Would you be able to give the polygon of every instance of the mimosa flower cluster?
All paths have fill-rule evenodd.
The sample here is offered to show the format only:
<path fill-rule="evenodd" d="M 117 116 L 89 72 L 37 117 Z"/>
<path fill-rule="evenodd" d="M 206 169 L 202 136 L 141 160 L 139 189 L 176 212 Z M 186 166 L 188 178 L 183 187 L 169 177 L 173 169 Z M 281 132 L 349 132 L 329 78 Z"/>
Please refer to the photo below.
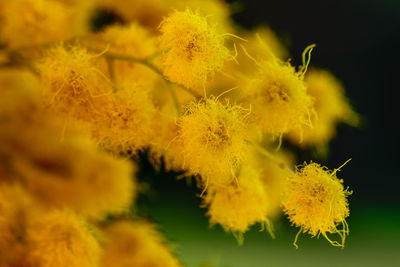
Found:
<path fill-rule="evenodd" d="M 146 149 L 156 170 L 162 166 L 173 171 L 184 171 L 186 177 L 195 179 L 210 225 L 219 224 L 243 243 L 243 234 L 256 224 L 273 235 L 273 221 L 282 211 L 299 231 L 313 236 L 322 235 L 333 245 L 343 247 L 349 229 L 345 218 L 349 216 L 348 197 L 351 193 L 336 176 L 341 167 L 332 171 L 314 162 L 295 167 L 295 156 L 284 148 L 286 140 L 301 148 L 316 147 L 322 157 L 326 155 L 337 124 L 343 122 L 356 126 L 359 119 L 347 100 L 342 84 L 328 71 L 309 66 L 313 44 L 298 53 L 303 55 L 303 65 L 292 66 L 287 50 L 267 25 L 250 31 L 237 27 L 231 19 L 231 6 L 221 0 L 141 0 L 119 1 L 97 0 L 0 0 L 0 266 L 67 266 L 184 266 L 152 223 L 135 216 L 132 210 L 139 187 L 136 176 L 137 168 L 131 157 Z M 113 13 L 121 19 L 94 32 L 92 22 L 101 10 Z"/>

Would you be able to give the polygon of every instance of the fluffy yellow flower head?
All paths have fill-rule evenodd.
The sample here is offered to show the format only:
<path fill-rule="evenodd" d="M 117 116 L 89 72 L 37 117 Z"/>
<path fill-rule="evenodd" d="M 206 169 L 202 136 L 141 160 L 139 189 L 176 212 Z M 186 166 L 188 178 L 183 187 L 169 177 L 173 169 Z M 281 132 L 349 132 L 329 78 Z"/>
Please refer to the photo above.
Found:
<path fill-rule="evenodd" d="M 210 78 L 217 71 L 221 69 L 225 61 L 229 56 L 229 51 L 224 45 L 224 39 L 222 35 L 218 35 L 214 25 L 209 24 L 206 18 L 199 15 L 189 10 L 182 12 L 177 10 L 164 19 L 160 25 L 161 36 L 160 39 L 160 47 L 164 52 L 162 56 L 162 68 L 166 77 L 172 81 L 183 85 L 189 88 L 196 89 L 202 93 L 208 78 Z"/>
<path fill-rule="evenodd" d="M 49 49 L 38 65 L 38 67 L 43 85 L 43 95 L 45 103 L 64 116 L 72 116 L 78 119 L 92 122 L 96 120 L 100 114 L 99 110 L 104 104 L 106 96 L 112 93 L 111 87 L 108 80 L 101 73 L 98 69 L 95 60 L 96 56 L 88 53 L 86 49 L 78 46 L 73 46 L 67 47 L 66 45 L 60 44 Z"/>
<path fill-rule="evenodd" d="M 132 23 L 126 26 L 116 24 L 108 27 L 101 33 L 99 37 L 104 41 L 110 44 L 110 52 L 133 56 L 137 58 L 143 59 L 147 58 L 156 52 L 156 44 L 154 38 L 147 28 L 144 27 L 137 23 Z"/>
<path fill-rule="evenodd" d="M 14 265 L 12 264 L 20 261 L 20 257 L 23 255 L 25 248 L 24 240 L 26 239 L 25 233 L 27 221 L 35 209 L 32 200 L 26 192 L 18 185 L 0 184 L 0 266 L 19 266 L 18 264 Z"/>
<path fill-rule="evenodd" d="M 276 135 L 280 135 L 294 129 L 300 129 L 304 125 L 310 126 L 310 117 L 313 112 L 312 106 L 313 102 L 311 97 L 307 93 L 306 87 L 302 79 L 302 75 L 296 71 L 289 63 L 284 63 L 276 59 L 274 60 L 262 61 L 258 64 L 260 68 L 253 78 L 249 80 L 243 89 L 242 101 L 252 104 L 252 109 L 255 120 L 264 132 Z"/>
<path fill-rule="evenodd" d="M 68 39 L 86 31 L 88 27 L 88 21 L 82 17 L 87 17 L 89 13 L 85 11 L 86 16 L 81 14 L 81 9 L 76 6 L 69 6 L 53 0 L 17 0 L 7 1 L 1 0 L 2 4 L 4 5 L 0 11 L 0 20 L 2 24 L 0 28 L 0 42 L 6 43 L 9 48 L 15 48 L 40 44 L 52 41 Z"/>
<path fill-rule="evenodd" d="M 242 240 L 242 234 L 248 230 L 250 226 L 258 222 L 263 225 L 267 220 L 268 199 L 262 183 L 260 171 L 247 164 L 243 164 L 237 181 L 233 181 L 232 183 L 226 186 L 210 186 L 209 190 L 204 198 L 204 204 L 208 207 L 207 214 L 210 218 L 210 223 L 213 224 L 220 223 L 225 230 L 238 234 L 238 240 L 240 244 Z"/>
<path fill-rule="evenodd" d="M 27 233 L 28 237 L 29 251 L 27 259 L 29 266 L 48 267 L 56 266 L 61 267 L 81 266 L 82 267 L 97 267 L 100 259 L 101 249 L 97 241 L 93 235 L 85 221 L 72 212 L 65 210 L 56 210 L 38 217 L 33 220 L 32 224 Z"/>
<path fill-rule="evenodd" d="M 133 201 L 134 190 L 132 166 L 127 162 L 116 160 L 112 156 L 97 151 L 96 146 L 87 140 L 66 138 L 61 144 L 56 136 L 50 138 L 45 134 L 55 134 L 47 131 L 36 131 L 31 139 L 33 143 L 30 148 L 25 148 L 24 154 L 17 156 L 14 161 L 14 167 L 20 176 L 24 179 L 27 189 L 46 207 L 60 207 L 67 206 L 87 216 L 101 218 L 109 213 L 118 213 L 127 210 Z M 42 139 L 37 138 L 39 134 L 43 135 Z"/>
<path fill-rule="evenodd" d="M 129 150 L 134 151 L 148 146 L 154 133 L 153 123 L 156 110 L 149 96 L 149 92 L 141 86 L 136 85 L 134 81 L 126 80 L 119 86 L 118 91 L 108 98 L 109 99 L 102 108 L 104 118 L 93 125 L 93 137 L 104 147 L 115 152 L 126 152 Z"/>
<path fill-rule="evenodd" d="M 104 252 L 100 266 L 105 267 L 111 266 L 120 267 L 134 266 L 137 267 L 177 267 L 182 265 L 179 262 L 171 253 L 158 232 L 153 227 L 153 226 L 143 221 L 137 221 L 135 222 L 117 222 L 105 230 L 105 243 Z"/>
<path fill-rule="evenodd" d="M 101 33 L 99 35 L 100 39 L 110 46 L 109 52 L 121 55 L 125 55 L 140 59 L 147 59 L 156 53 L 157 49 L 156 45 L 155 38 L 149 30 L 137 23 L 132 23 L 126 26 L 118 25 L 113 25 L 107 28 Z M 126 77 L 141 83 L 147 86 L 153 86 L 155 80 L 159 80 L 159 76 L 147 67 L 133 62 L 115 61 L 114 64 L 114 79 L 116 80 L 117 84 Z"/>
<path fill-rule="evenodd" d="M 230 181 L 234 178 L 234 174 L 239 166 L 247 151 L 245 118 L 248 111 L 237 105 L 223 104 L 214 98 L 211 98 L 197 102 L 191 102 L 187 107 L 186 113 L 179 119 L 178 123 L 179 127 L 178 141 L 182 143 L 182 155 L 184 159 L 184 166 L 190 171 L 195 174 L 200 174 L 204 182 L 222 184 Z"/>
<path fill-rule="evenodd" d="M 284 198 L 283 202 L 284 212 L 288 215 L 290 220 L 295 226 L 300 227 L 300 230 L 298 234 L 307 232 L 313 236 L 321 234 L 333 245 L 343 247 L 346 235 L 348 234 L 348 227 L 345 218 L 349 216 L 349 212 L 347 196 L 352 193 L 343 187 L 343 181 L 338 179 L 335 174 L 340 168 L 331 171 L 315 163 L 310 163 L 289 177 L 284 189 Z M 340 236 L 341 242 L 331 240 L 326 233 L 337 234 Z M 338 229 L 339 224 L 342 224 L 343 229 Z M 296 243 L 298 235 L 297 234 L 294 244 L 297 247 Z"/>
<path fill-rule="evenodd" d="M 304 126 L 303 133 L 303 139 L 300 144 L 298 133 L 292 131 L 289 136 L 290 140 L 302 146 L 319 145 L 319 146 L 324 145 L 328 142 L 335 136 L 337 123 L 344 121 L 357 126 L 358 119 L 357 115 L 353 112 L 349 103 L 345 96 L 342 84 L 330 73 L 328 71 L 316 69 L 312 69 L 305 75 L 305 80 L 307 87 L 307 93 L 313 97 L 315 101 L 314 106 L 316 113 L 312 120 L 313 128 L 311 129 Z"/>

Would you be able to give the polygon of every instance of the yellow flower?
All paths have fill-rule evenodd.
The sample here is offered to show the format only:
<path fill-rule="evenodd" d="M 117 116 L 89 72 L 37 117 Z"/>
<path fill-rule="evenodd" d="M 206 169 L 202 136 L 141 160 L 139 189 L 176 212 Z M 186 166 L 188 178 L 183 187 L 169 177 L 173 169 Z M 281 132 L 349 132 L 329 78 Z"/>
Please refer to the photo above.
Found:
<path fill-rule="evenodd" d="M 66 206 L 84 215 L 100 219 L 109 213 L 118 213 L 127 211 L 133 201 L 135 190 L 132 177 L 133 173 L 131 163 L 117 160 L 110 155 L 98 152 L 96 146 L 88 140 L 68 137 L 61 143 L 55 137 L 48 137 L 53 132 L 45 131 L 31 131 L 32 146 L 24 149 L 24 154 L 16 155 L 13 163 L 15 170 L 24 181 L 28 191 L 45 207 L 62 207 Z M 42 138 L 37 137 L 42 134 Z"/>
<path fill-rule="evenodd" d="M 261 172 L 248 164 L 243 164 L 240 170 L 240 173 L 236 181 L 224 186 L 210 186 L 204 199 L 204 205 L 208 207 L 207 214 L 210 218 L 210 223 L 213 224 L 219 223 L 227 231 L 232 231 L 238 239 L 238 242 L 241 243 L 243 238 L 242 234 L 248 230 L 250 226 L 256 223 L 261 223 L 264 227 L 264 223 L 268 224 L 267 214 L 269 203 L 264 187 L 261 181 Z"/>
<path fill-rule="evenodd" d="M 258 63 L 259 69 L 257 73 L 251 78 L 247 82 L 243 89 L 243 93 L 240 100 L 246 103 L 251 103 L 252 107 L 252 113 L 256 122 L 262 129 L 266 133 L 280 136 L 288 131 L 296 129 L 298 130 L 305 125 L 310 126 L 310 117 L 313 112 L 313 103 L 312 99 L 307 93 L 306 87 L 302 79 L 302 74 L 297 72 L 289 63 L 284 63 L 277 59 L 274 60 L 262 61 Z"/>
<path fill-rule="evenodd" d="M 25 245 L 24 240 L 26 239 L 25 230 L 26 232 L 27 221 L 34 212 L 36 210 L 33 202 L 29 195 L 25 192 L 21 186 L 17 185 L 11 185 L 3 183 L 1 172 L 0 174 L 0 253 L 0 266 L 20 266 L 19 263 L 25 252 Z"/>
<path fill-rule="evenodd" d="M 146 28 L 137 23 L 132 23 L 126 26 L 116 24 L 108 27 L 102 32 L 99 35 L 102 41 L 110 44 L 109 52 L 117 53 L 131 56 L 142 59 L 146 59 L 152 55 L 156 52 L 156 45 L 155 40 L 150 31 Z"/>
<path fill-rule="evenodd" d="M 255 165 L 260 169 L 261 173 L 261 180 L 268 199 L 268 205 L 267 212 L 268 218 L 273 219 L 279 216 L 281 211 L 282 197 L 283 187 L 287 177 L 290 173 L 290 170 L 283 165 L 292 166 L 294 161 L 292 158 L 293 157 L 288 151 L 284 151 L 280 150 L 281 151 L 270 154 L 275 158 L 267 158 L 258 153 L 254 153 L 253 157 L 253 161 Z"/>
<path fill-rule="evenodd" d="M 89 24 L 88 18 L 90 14 L 86 9 L 82 10 L 80 6 L 72 6 L 64 4 L 58 1 L 50 0 L 14 0 L 10 1 L 4 1 L 3 7 L 0 11 L 0 21 L 2 21 L 2 26 L 0 29 L 0 42 L 4 42 L 10 49 L 41 44 L 53 41 L 68 39 L 83 33 L 87 31 Z"/>
<path fill-rule="evenodd" d="M 62 267 L 78 266 L 85 267 L 97 267 L 99 263 L 101 249 L 98 243 L 86 222 L 73 212 L 66 210 L 57 210 L 37 216 L 33 221 L 27 233 L 28 237 L 27 241 L 29 245 L 28 264 L 40 267 L 51 267 L 55 266 Z"/>
<path fill-rule="evenodd" d="M 200 174 L 204 183 L 209 183 L 223 184 L 232 181 L 236 172 L 242 161 L 248 148 L 246 140 L 246 115 L 250 112 L 237 105 L 223 104 L 214 98 L 211 98 L 197 102 L 191 102 L 187 107 L 186 113 L 179 119 L 178 124 L 180 127 L 177 140 L 182 143 L 182 154 L 184 161 L 184 167 L 194 174 Z"/>
<path fill-rule="evenodd" d="M 149 92 L 144 88 L 135 84 L 135 81 L 125 80 L 120 85 L 117 92 L 110 96 L 102 108 L 102 119 L 92 125 L 92 137 L 99 142 L 103 147 L 116 153 L 134 152 L 138 149 L 141 149 L 149 145 L 153 136 L 155 131 L 154 126 L 154 118 L 156 110 L 149 96 Z"/>
<path fill-rule="evenodd" d="M 127 266 L 144 267 L 152 266 L 153 267 L 176 267 L 181 265 L 174 255 L 171 254 L 168 247 L 164 242 L 160 235 L 153 227 L 153 226 L 143 221 L 136 221 L 134 222 L 117 222 L 105 229 L 105 241 L 104 252 L 100 266 L 109 267 L 107 266 L 123 267 Z"/>
<path fill-rule="evenodd" d="M 249 40 L 245 44 L 246 49 L 249 54 L 253 55 L 257 61 L 273 61 L 278 59 L 283 61 L 287 59 L 289 55 L 287 48 L 283 45 L 281 41 L 276 34 L 269 26 L 264 25 L 257 28 L 249 32 L 245 32 L 243 35 L 244 39 Z M 246 73 L 254 72 L 254 62 L 248 57 L 244 53 L 239 53 L 238 60 L 242 66 L 241 70 Z"/>
<path fill-rule="evenodd" d="M 160 39 L 160 47 L 164 52 L 162 56 L 162 68 L 166 77 L 172 81 L 183 85 L 189 88 L 195 89 L 202 93 L 207 83 L 207 79 L 213 76 L 215 72 L 221 69 L 225 60 L 229 58 L 229 51 L 224 45 L 224 39 L 222 35 L 218 35 L 214 25 L 210 24 L 205 18 L 189 10 L 182 12 L 177 10 L 164 19 L 160 25 L 161 36 Z"/>
<path fill-rule="evenodd" d="M 143 60 L 147 59 L 154 55 L 157 51 L 155 38 L 149 30 L 137 23 L 132 23 L 126 26 L 112 25 L 99 34 L 99 38 L 104 42 L 111 46 L 107 52 L 134 57 L 135 58 Z M 114 61 L 114 78 L 118 84 L 127 77 L 131 80 L 149 87 L 155 86 L 153 84 L 161 78 L 152 70 L 145 66 L 133 62 L 123 61 Z M 105 47 L 103 43 L 101 50 Z"/>
<path fill-rule="evenodd" d="M 106 101 L 108 96 L 113 92 L 110 83 L 99 70 L 96 64 L 96 56 L 89 53 L 86 49 L 79 46 L 68 46 L 60 44 L 49 49 L 39 63 L 38 67 L 43 85 L 43 96 L 45 103 L 57 112 L 66 117 L 71 117 L 88 122 L 96 122 L 102 115 L 100 111 Z"/>
<path fill-rule="evenodd" d="M 295 132 L 291 132 L 288 136 L 293 143 L 303 146 L 317 145 L 318 147 L 322 147 L 328 143 L 336 134 L 336 125 L 343 121 L 357 126 L 358 120 L 357 114 L 352 109 L 344 93 L 344 89 L 342 85 L 332 74 L 325 70 L 312 69 L 305 75 L 305 80 L 307 87 L 307 93 L 313 97 L 315 101 L 314 106 L 316 113 L 312 120 L 313 128 L 304 127 L 303 132 L 303 137 L 302 142 L 299 143 L 299 135 Z"/>
<path fill-rule="evenodd" d="M 245 88 L 243 81 L 243 77 L 250 77 L 254 75 L 254 73 L 258 71 L 258 66 L 254 64 L 254 60 L 261 61 L 272 61 L 277 59 L 284 60 L 288 57 L 288 51 L 282 44 L 274 32 L 267 26 L 262 26 L 249 32 L 247 31 L 240 31 L 238 34 L 246 40 L 245 45 L 246 53 L 238 53 L 235 61 L 229 61 L 225 63 L 223 68 L 220 72 L 216 73 L 215 78 L 211 80 L 208 86 L 212 94 L 218 95 L 232 88 L 238 87 L 241 88 Z M 232 99 L 237 99 L 240 94 L 240 89 L 233 90 L 227 95 Z M 250 58 L 245 54 L 254 55 L 255 58 Z"/>
<path fill-rule="evenodd" d="M 284 189 L 284 198 L 283 202 L 284 212 L 288 215 L 290 220 L 296 227 L 300 227 L 300 231 L 296 237 L 294 244 L 297 247 L 296 243 L 298 235 L 302 232 L 315 236 L 321 234 L 334 246 L 344 246 L 345 239 L 349 232 L 345 218 L 349 216 L 349 209 L 347 200 L 347 196 L 352 193 L 343 187 L 343 181 L 336 178 L 336 173 L 341 167 L 332 171 L 315 163 L 310 163 L 289 177 Z M 327 233 L 340 235 L 340 242 L 331 240 L 327 235 Z M 342 223 L 342 229 L 337 228 Z"/>

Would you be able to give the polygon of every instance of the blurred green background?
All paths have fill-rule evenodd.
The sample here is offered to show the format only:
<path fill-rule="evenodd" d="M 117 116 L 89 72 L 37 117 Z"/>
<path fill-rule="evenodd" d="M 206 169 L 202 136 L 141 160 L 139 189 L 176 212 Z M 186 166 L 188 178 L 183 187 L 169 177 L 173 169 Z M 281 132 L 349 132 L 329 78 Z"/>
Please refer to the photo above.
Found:
<path fill-rule="evenodd" d="M 400 266 L 400 216 L 399 207 L 395 205 L 377 205 L 370 203 L 362 205 L 351 205 L 351 214 L 348 220 L 350 228 L 350 234 L 343 249 L 333 247 L 322 237 L 318 239 L 302 234 L 298 240 L 299 250 L 295 248 L 292 243 L 297 232 L 283 216 L 274 222 L 276 239 L 272 239 L 266 231 L 259 232 L 260 227 L 256 225 L 245 235 L 244 244 L 240 247 L 232 234 L 227 233 L 219 226 L 209 227 L 204 209 L 199 208 L 200 202 L 197 196 L 200 192 L 193 186 L 187 185 L 185 180 L 176 181 L 172 175 L 163 173 L 149 176 L 144 180 L 152 181 L 153 189 L 140 197 L 137 213 L 157 223 L 158 227 L 172 244 L 175 251 L 187 266 L 196 266 L 207 263 L 213 266 L 229 267 L 298 266 Z M 176 190 L 169 190 L 172 186 Z"/>

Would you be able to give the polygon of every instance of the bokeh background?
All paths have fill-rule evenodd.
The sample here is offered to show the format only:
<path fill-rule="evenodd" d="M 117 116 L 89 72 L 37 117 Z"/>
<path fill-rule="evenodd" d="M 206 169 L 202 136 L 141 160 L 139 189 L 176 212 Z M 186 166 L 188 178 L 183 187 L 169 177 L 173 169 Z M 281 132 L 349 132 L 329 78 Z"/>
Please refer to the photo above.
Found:
<path fill-rule="evenodd" d="M 158 223 L 160 229 L 174 246 L 176 252 L 188 266 L 207 264 L 230 267 L 297 266 L 400 266 L 400 178 L 398 169 L 399 157 L 398 94 L 400 79 L 399 58 L 400 38 L 400 0 L 364 0 L 294 1 L 282 0 L 276 1 L 248 0 L 239 2 L 234 20 L 244 28 L 252 28 L 261 24 L 268 24 L 288 45 L 294 65 L 301 65 L 301 53 L 308 44 L 317 43 L 317 48 L 313 51 L 311 63 L 315 66 L 330 69 L 344 84 L 353 106 L 363 117 L 363 126 L 355 129 L 345 125 L 339 125 L 337 138 L 331 142 L 329 158 L 317 161 L 332 169 L 339 166 L 349 158 L 354 159 L 338 174 L 354 192 L 350 199 L 351 214 L 349 219 L 350 235 L 343 250 L 332 246 L 322 238 L 318 240 L 305 235 L 300 235 L 298 251 L 291 245 L 298 229 L 291 227 L 284 216 L 274 222 L 276 234 L 275 241 L 265 232 L 259 232 L 257 226 L 245 235 L 244 245 L 239 247 L 233 236 L 224 232 L 218 225 L 210 229 L 204 210 L 200 208 L 199 189 L 183 180 L 177 181 L 174 173 L 156 173 L 142 156 L 141 183 L 151 188 L 139 196 L 136 213 Z M 299 162 L 315 159 L 313 152 L 296 150 Z"/>

